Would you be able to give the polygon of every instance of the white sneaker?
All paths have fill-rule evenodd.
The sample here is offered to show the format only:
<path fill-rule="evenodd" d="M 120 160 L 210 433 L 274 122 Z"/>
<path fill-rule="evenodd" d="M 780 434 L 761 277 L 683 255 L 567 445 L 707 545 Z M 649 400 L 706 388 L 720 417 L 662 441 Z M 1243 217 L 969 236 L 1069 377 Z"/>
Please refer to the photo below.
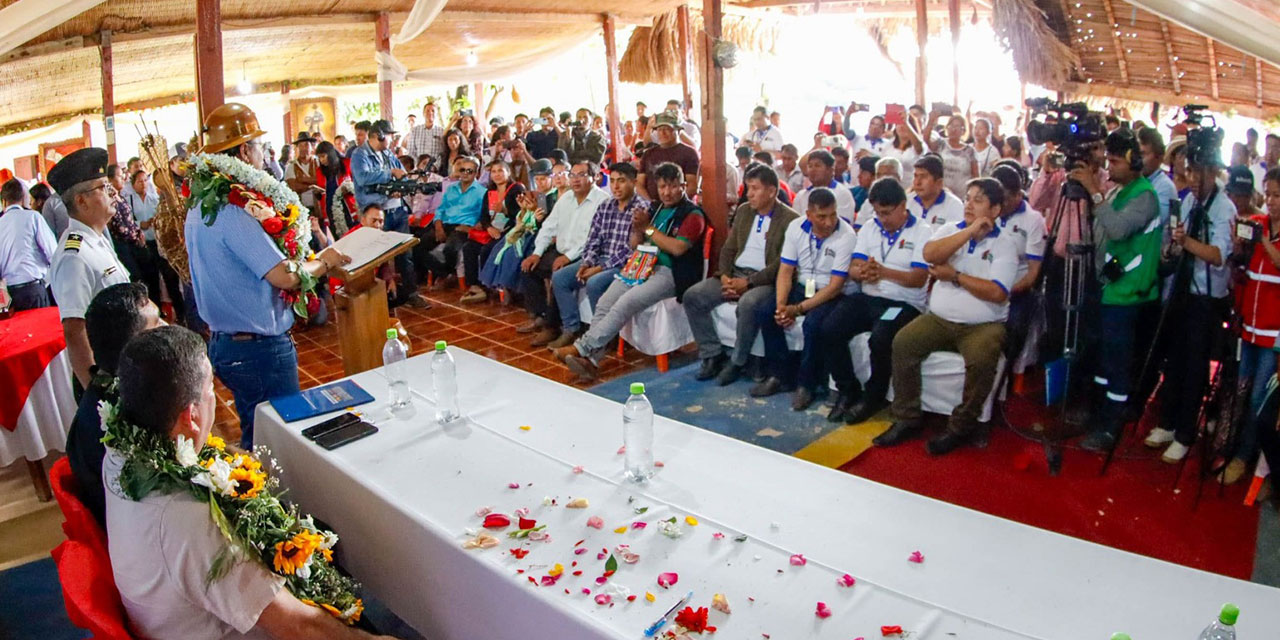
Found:
<path fill-rule="evenodd" d="M 1170 444 L 1160 458 L 1167 463 L 1176 463 L 1182 460 L 1189 450 L 1189 447 L 1175 440 Z"/>
<path fill-rule="evenodd" d="M 1144 445 L 1149 448 L 1158 448 L 1164 445 L 1174 442 L 1174 431 L 1161 428 L 1153 428 L 1144 441 Z"/>

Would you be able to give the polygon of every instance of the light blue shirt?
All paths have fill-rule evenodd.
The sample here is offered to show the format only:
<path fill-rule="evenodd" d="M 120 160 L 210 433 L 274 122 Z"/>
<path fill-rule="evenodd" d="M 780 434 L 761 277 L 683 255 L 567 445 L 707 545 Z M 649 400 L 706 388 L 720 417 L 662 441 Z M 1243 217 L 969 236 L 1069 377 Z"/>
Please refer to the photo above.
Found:
<path fill-rule="evenodd" d="M 477 180 L 472 182 L 470 187 L 464 192 L 460 182 L 452 184 L 445 190 L 437 214 L 443 224 L 449 224 L 474 225 L 479 219 L 485 195 L 487 190 Z"/>
<path fill-rule="evenodd" d="M 402 164 L 388 151 L 374 151 L 367 143 L 356 148 L 352 153 L 350 167 L 358 209 L 362 211 L 369 204 L 385 206 L 388 196 L 367 190 L 370 186 L 389 182 L 392 178 L 391 169 L 403 169 Z"/>
<path fill-rule="evenodd" d="M 1161 227 L 1167 230 L 1170 216 L 1170 201 L 1179 199 L 1176 186 L 1166 172 L 1162 170 L 1159 170 L 1147 177 L 1157 194 L 1159 211 L 1159 216 Z M 1169 235 L 1166 230 L 1166 240 Z"/>
<path fill-rule="evenodd" d="M 151 220 L 156 216 L 158 204 L 158 194 L 148 191 L 144 196 L 131 191 L 122 195 L 130 205 L 136 221 L 140 223 Z M 146 241 L 155 241 L 155 232 L 153 227 L 142 230 Z"/>
<path fill-rule="evenodd" d="M 40 214 L 19 205 L 9 205 L 0 216 L 0 276 L 10 287 L 48 278 L 52 258 L 57 246 L 57 240 Z"/>
<path fill-rule="evenodd" d="M 1195 258 L 1193 268 L 1191 293 L 1198 295 L 1208 295 L 1214 298 L 1227 296 L 1230 271 L 1228 260 L 1233 248 L 1233 226 L 1236 216 L 1236 209 L 1223 190 L 1218 189 L 1209 206 L 1206 220 L 1201 227 L 1208 231 L 1207 244 L 1218 248 L 1223 262 L 1221 266 L 1212 266 L 1199 258 Z M 1182 200 L 1182 219 L 1184 224 L 1197 202 L 1194 190 Z M 1210 280 L 1206 286 L 1206 278 Z"/>
<path fill-rule="evenodd" d="M 184 227 L 193 287 L 200 315 L 215 333 L 250 333 L 267 336 L 279 336 L 289 330 L 293 323 L 293 314 L 280 296 L 281 292 L 265 279 L 265 275 L 286 258 L 257 221 L 241 207 L 228 204 L 221 206 L 213 225 L 206 225 L 197 206 L 188 211 Z"/>

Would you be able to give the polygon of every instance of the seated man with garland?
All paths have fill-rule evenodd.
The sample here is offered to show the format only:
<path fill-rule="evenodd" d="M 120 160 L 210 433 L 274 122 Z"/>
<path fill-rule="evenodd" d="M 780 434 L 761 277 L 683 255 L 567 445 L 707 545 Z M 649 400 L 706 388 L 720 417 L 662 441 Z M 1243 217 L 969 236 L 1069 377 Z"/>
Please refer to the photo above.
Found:
<path fill-rule="evenodd" d="M 108 451 L 103 470 L 109 551 L 115 581 L 135 637 L 169 639 L 272 638 L 279 640 L 299 638 L 367 639 L 376 637 L 351 626 L 359 620 L 364 604 L 355 594 L 356 584 L 339 574 L 331 559 L 337 535 L 317 528 L 310 517 L 300 517 L 280 505 L 276 481 L 267 476 L 267 466 L 250 455 L 231 453 L 221 439 L 210 435 L 216 404 L 212 368 L 200 335 L 175 325 L 144 331 L 126 345 L 118 363 L 118 403 L 103 405 Z M 226 523 L 217 524 L 212 512 L 219 512 Z"/>

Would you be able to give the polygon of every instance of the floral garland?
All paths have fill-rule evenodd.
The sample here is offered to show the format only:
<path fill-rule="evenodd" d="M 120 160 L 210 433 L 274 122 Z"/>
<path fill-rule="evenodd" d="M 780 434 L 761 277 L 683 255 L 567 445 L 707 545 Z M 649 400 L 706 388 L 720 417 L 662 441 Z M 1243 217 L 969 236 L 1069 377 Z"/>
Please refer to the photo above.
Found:
<path fill-rule="evenodd" d="M 206 225 L 212 225 L 223 205 L 230 204 L 244 208 L 263 228 L 289 260 L 300 262 L 313 257 L 309 247 L 311 237 L 310 216 L 295 192 L 266 172 L 255 168 L 233 156 L 201 153 L 192 156 L 182 194 L 189 208 L 199 206 Z M 321 303 L 316 291 L 317 280 L 301 268 L 297 273 L 302 283 L 298 290 L 281 290 L 280 295 L 298 316 L 304 319 L 318 310 Z"/>
<path fill-rule="evenodd" d="M 237 561 L 259 561 L 267 571 L 285 578 L 287 589 L 304 603 L 321 608 L 348 625 L 358 622 L 363 610 L 363 601 L 354 595 L 359 585 L 333 567 L 333 548 L 339 540 L 335 533 L 318 528 L 310 516 L 300 516 L 293 507 L 286 508 L 279 498 L 279 480 L 270 476 L 254 455 L 227 452 L 224 440 L 212 434 L 198 453 L 192 441 L 181 435 L 176 442 L 125 422 L 116 404 L 105 400 L 99 403 L 99 413 L 107 432 L 101 441 L 125 458 L 118 483 L 125 496 L 136 501 L 154 492 L 169 493 L 185 491 L 201 501 L 207 501 L 215 524 L 229 543 L 213 560 L 206 576 L 206 585 L 223 577 Z M 114 382 L 104 397 L 117 398 Z"/>

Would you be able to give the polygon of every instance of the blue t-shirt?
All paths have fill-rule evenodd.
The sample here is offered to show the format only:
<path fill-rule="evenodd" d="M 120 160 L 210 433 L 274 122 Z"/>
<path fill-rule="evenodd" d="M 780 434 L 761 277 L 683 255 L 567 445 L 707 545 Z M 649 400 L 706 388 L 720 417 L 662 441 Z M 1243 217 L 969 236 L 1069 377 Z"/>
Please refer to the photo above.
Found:
<path fill-rule="evenodd" d="M 443 224 L 458 225 L 475 225 L 479 219 L 487 190 L 477 181 L 473 181 L 468 189 L 464 193 L 460 182 L 450 185 L 444 192 L 438 212 L 438 216 Z"/>
<path fill-rule="evenodd" d="M 293 314 L 280 296 L 280 291 L 265 280 L 265 275 L 286 258 L 259 223 L 240 207 L 226 203 L 219 211 L 213 224 L 206 225 L 197 206 L 188 211 L 184 227 L 193 287 L 200 316 L 214 332 L 231 333 L 250 333 L 268 336 L 282 335 L 292 327 Z"/>

